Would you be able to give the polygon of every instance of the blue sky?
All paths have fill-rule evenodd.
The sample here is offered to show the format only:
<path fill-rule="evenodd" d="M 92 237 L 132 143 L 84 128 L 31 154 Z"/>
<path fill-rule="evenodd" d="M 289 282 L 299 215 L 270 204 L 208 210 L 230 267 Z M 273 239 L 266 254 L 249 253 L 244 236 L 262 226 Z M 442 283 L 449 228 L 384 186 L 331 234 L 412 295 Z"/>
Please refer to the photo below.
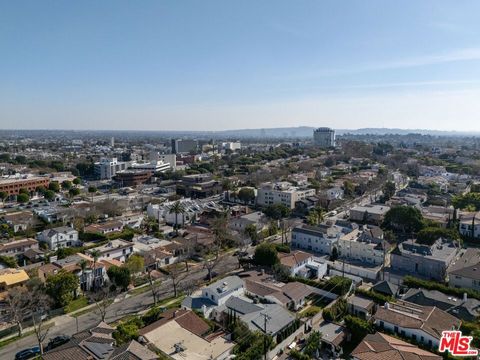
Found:
<path fill-rule="evenodd" d="M 271 0 L 267 1 L 179 0 L 27 1 L 0 1 L 0 128 L 203 130 L 297 126 L 329 126 L 338 128 L 385 127 L 480 131 L 480 1 L 406 0 L 402 1 L 340 0 Z"/>

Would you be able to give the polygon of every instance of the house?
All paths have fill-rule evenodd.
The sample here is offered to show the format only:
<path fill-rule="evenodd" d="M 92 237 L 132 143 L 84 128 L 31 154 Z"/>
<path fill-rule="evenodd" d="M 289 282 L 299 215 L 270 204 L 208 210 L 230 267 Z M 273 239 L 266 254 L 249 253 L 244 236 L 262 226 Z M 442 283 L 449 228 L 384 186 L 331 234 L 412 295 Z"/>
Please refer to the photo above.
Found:
<path fill-rule="evenodd" d="M 182 303 L 182 308 L 202 311 L 205 317 L 209 317 L 213 309 L 224 304 L 232 296 L 244 295 L 244 282 L 239 276 L 228 276 L 202 289 L 200 296 L 187 296 Z"/>
<path fill-rule="evenodd" d="M 449 286 L 460 288 L 466 288 L 480 291 L 480 250 L 475 248 L 469 248 L 462 252 L 458 259 L 455 259 L 447 270 L 448 274 L 448 280 Z"/>
<path fill-rule="evenodd" d="M 387 330 L 400 336 L 408 338 L 432 348 L 437 348 L 441 339 L 442 331 L 459 329 L 461 324 L 461 320 L 436 307 L 424 306 L 415 304 L 398 299 L 395 303 L 386 302 L 384 307 L 379 307 L 373 317 L 375 325 L 382 330 Z"/>
<path fill-rule="evenodd" d="M 328 270 L 328 266 L 326 262 L 319 259 L 308 253 L 298 250 L 294 250 L 289 253 L 278 253 L 280 264 L 284 266 L 289 269 L 291 276 L 298 276 L 306 278 L 316 278 L 314 279 L 322 278 L 325 276 Z"/>
<path fill-rule="evenodd" d="M 262 212 L 258 211 L 257 212 L 253 212 L 243 215 L 231 218 L 229 222 L 229 227 L 233 230 L 235 230 L 242 234 L 249 225 L 254 225 L 259 232 L 265 227 L 268 222 L 268 220 Z"/>
<path fill-rule="evenodd" d="M 461 300 L 453 296 L 445 294 L 439 291 L 422 289 L 414 289 L 410 288 L 402 297 L 403 300 L 420 305 L 427 306 L 434 306 L 449 313 L 458 318 L 465 321 L 475 321 L 480 314 L 480 301 L 476 299 L 468 298 L 466 292 Z"/>
<path fill-rule="evenodd" d="M 0 244 L 0 256 L 10 256 L 17 257 L 23 254 L 30 249 L 38 249 L 38 241 L 34 239 L 26 238 L 28 239 L 24 239 L 16 240 L 5 243 Z"/>
<path fill-rule="evenodd" d="M 472 236 L 477 239 L 480 238 L 480 211 L 475 213 L 467 213 L 461 214 L 459 224 L 459 232 L 464 236 L 471 238 Z"/>
<path fill-rule="evenodd" d="M 438 355 L 419 348 L 412 344 L 391 336 L 378 332 L 374 333 L 376 334 L 368 334 L 356 348 L 351 353 L 353 360 L 401 359 L 422 360 L 442 360 L 442 357 Z"/>
<path fill-rule="evenodd" d="M 392 270 L 412 274 L 416 276 L 422 276 L 428 279 L 432 279 L 440 281 L 444 280 L 447 274 L 447 269 L 454 260 L 459 249 L 455 242 L 439 238 L 433 245 L 426 245 L 418 243 L 416 240 L 408 240 L 399 244 L 397 248 L 392 252 L 390 258 Z"/>
<path fill-rule="evenodd" d="M 133 243 L 118 239 L 116 239 L 108 242 L 107 244 L 90 249 L 86 251 L 91 257 L 94 252 L 99 253 L 98 260 L 111 259 L 117 260 L 121 262 L 125 262 L 133 252 Z"/>
<path fill-rule="evenodd" d="M 362 222 L 376 224 L 378 225 L 382 223 L 385 215 L 390 209 L 390 206 L 382 205 L 371 204 L 369 205 L 358 205 L 350 209 L 349 214 L 351 222 L 352 221 Z"/>
<path fill-rule="evenodd" d="M 42 354 L 42 359 L 47 360 L 58 360 L 62 359 L 83 360 L 122 360 L 126 359 L 145 360 L 153 360 L 158 358 L 157 354 L 151 351 L 134 340 L 120 346 L 116 346 L 113 336 L 114 328 L 102 322 L 94 328 L 74 334 L 68 342 Z"/>
<path fill-rule="evenodd" d="M 375 303 L 371 299 L 367 299 L 363 297 L 356 295 L 352 295 L 347 298 L 347 302 L 348 312 L 353 315 L 361 318 L 367 320 L 371 318 L 375 309 Z"/>
<path fill-rule="evenodd" d="M 22 269 L 4 268 L 6 269 L 0 269 L 0 293 L 7 292 L 10 288 L 21 285 L 25 283 L 29 280 L 29 275 Z M 4 297 L 1 294 L 0 297 Z"/>
<path fill-rule="evenodd" d="M 334 246 L 340 237 L 344 235 L 345 229 L 337 225 L 329 224 L 321 224 L 317 226 L 312 226 L 304 224 L 293 228 L 291 236 L 291 244 L 293 248 L 302 249 L 322 254 L 330 254 Z"/>
<path fill-rule="evenodd" d="M 70 227 L 63 226 L 50 229 L 47 229 L 41 232 L 37 233 L 37 241 L 46 243 L 51 250 L 57 250 L 60 248 L 70 247 L 81 246 L 82 243 L 79 239 L 79 233 L 74 229 Z"/>
<path fill-rule="evenodd" d="M 319 326 L 318 330 L 321 335 L 321 346 L 327 353 L 330 357 L 335 359 L 340 358 L 343 352 L 342 345 L 348 338 L 346 329 L 344 326 L 331 322 L 323 321 Z"/>
<path fill-rule="evenodd" d="M 154 346 L 170 357 L 176 360 L 190 359 L 194 360 L 213 359 L 223 360 L 228 358 L 235 344 L 231 341 L 227 340 L 224 333 L 211 333 L 209 325 L 191 310 L 179 309 L 170 309 L 161 314 L 161 318 L 155 322 L 139 330 L 140 340 Z"/>
<path fill-rule="evenodd" d="M 25 231 L 33 225 L 34 221 L 34 217 L 32 211 L 20 211 L 16 212 L 12 212 L 2 215 L 1 218 L 2 222 L 10 226 L 14 233 L 20 232 L 21 231 Z"/>
<path fill-rule="evenodd" d="M 120 232 L 122 231 L 124 226 L 123 222 L 114 220 L 112 221 L 107 221 L 102 223 L 92 224 L 86 227 L 85 227 L 84 231 L 87 233 L 95 233 L 104 235 L 116 232 Z"/>
<path fill-rule="evenodd" d="M 387 296 L 396 297 L 398 293 L 398 285 L 392 283 L 386 280 L 382 280 L 384 281 L 380 281 L 374 285 L 371 289 L 372 290 Z"/>

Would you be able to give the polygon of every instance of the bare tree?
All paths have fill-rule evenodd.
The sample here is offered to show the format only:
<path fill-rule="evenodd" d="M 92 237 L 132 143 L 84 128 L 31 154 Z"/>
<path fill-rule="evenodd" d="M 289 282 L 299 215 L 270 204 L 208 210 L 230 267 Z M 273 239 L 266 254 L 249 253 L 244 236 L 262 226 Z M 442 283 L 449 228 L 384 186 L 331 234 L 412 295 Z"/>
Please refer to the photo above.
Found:
<path fill-rule="evenodd" d="M 169 278 L 171 279 L 174 293 L 174 297 L 177 297 L 180 284 L 186 277 L 188 273 L 188 272 L 184 271 L 181 264 L 179 263 L 175 263 L 171 265 L 170 265 L 167 270 L 169 274 Z"/>
<path fill-rule="evenodd" d="M 151 273 L 152 273 L 152 269 L 148 268 L 147 271 L 148 281 L 149 285 L 152 295 L 154 303 L 154 305 L 156 305 L 159 299 L 159 293 L 161 282 L 159 279 L 154 279 Z"/>
<path fill-rule="evenodd" d="M 213 278 L 212 274 L 215 267 L 217 266 L 221 259 L 219 255 L 219 248 L 215 246 L 215 248 L 212 256 L 212 253 L 209 255 L 206 254 L 204 257 L 204 262 L 203 260 L 204 267 L 208 272 L 208 278 L 210 282 Z"/>
<path fill-rule="evenodd" d="M 51 300 L 47 294 L 39 287 L 35 287 L 28 292 L 29 296 L 30 309 L 31 311 L 34 333 L 37 339 L 38 345 L 40 349 L 41 354 L 43 354 L 43 343 L 48 335 L 49 331 L 49 327 L 47 327 L 45 322 L 51 305 Z"/>
<path fill-rule="evenodd" d="M 95 302 L 96 308 L 95 312 L 100 315 L 102 321 L 105 321 L 108 308 L 112 303 L 116 292 L 111 291 L 109 287 L 106 286 L 101 288 L 93 294 L 92 299 Z"/>
<path fill-rule="evenodd" d="M 8 294 L 5 300 L 6 307 L 8 310 L 8 320 L 12 322 L 17 325 L 18 329 L 18 337 L 22 336 L 23 332 L 22 322 L 25 320 L 30 313 L 30 305 L 28 293 L 28 289 L 24 286 L 16 287 L 9 290 Z"/>

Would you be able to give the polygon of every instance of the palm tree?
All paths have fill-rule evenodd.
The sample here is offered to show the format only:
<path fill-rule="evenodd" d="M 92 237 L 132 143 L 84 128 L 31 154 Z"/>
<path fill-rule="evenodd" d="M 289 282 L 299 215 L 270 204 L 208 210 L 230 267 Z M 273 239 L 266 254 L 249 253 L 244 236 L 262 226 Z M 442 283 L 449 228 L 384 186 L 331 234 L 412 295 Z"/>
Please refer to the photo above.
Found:
<path fill-rule="evenodd" d="M 82 259 L 79 263 L 81 270 L 81 279 L 82 279 L 84 274 L 87 267 L 87 261 L 84 259 Z M 85 288 L 82 289 L 84 296 L 85 294 Z M 82 285 L 82 282 L 79 284 Z"/>
<path fill-rule="evenodd" d="M 95 274 L 96 266 L 97 261 L 100 255 L 100 252 L 97 250 L 92 250 L 91 255 L 93 258 L 93 289 L 95 292 L 96 288 L 96 278 Z"/>
<path fill-rule="evenodd" d="M 169 211 L 170 214 L 174 213 L 175 215 L 175 229 L 177 237 L 178 235 L 178 227 L 179 229 L 178 220 L 178 215 L 180 214 L 184 214 L 185 212 L 185 210 L 183 206 L 180 202 L 181 201 L 176 201 L 172 206 Z"/>

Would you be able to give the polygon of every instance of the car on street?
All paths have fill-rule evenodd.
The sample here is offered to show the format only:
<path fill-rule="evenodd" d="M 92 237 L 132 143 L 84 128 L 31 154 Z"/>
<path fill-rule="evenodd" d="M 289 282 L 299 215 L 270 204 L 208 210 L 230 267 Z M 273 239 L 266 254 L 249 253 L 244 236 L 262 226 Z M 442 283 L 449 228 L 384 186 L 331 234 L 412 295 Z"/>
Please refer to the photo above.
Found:
<path fill-rule="evenodd" d="M 41 351 L 40 352 L 40 347 L 36 346 L 31 348 L 25 349 L 15 354 L 15 360 L 25 360 L 33 358 L 39 355 L 40 355 Z"/>
<path fill-rule="evenodd" d="M 47 351 L 51 350 L 57 347 L 66 343 L 70 340 L 70 337 L 66 335 L 61 335 L 50 339 L 45 349 Z"/>

